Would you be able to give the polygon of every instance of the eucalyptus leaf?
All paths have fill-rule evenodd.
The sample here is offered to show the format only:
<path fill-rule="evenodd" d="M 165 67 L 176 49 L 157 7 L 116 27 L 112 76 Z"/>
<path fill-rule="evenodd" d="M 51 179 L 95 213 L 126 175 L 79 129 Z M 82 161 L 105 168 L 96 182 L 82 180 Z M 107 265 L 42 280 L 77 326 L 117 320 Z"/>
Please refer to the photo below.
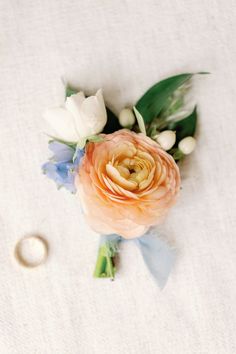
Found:
<path fill-rule="evenodd" d="M 184 138 L 188 136 L 194 136 L 195 130 L 196 130 L 197 118 L 197 112 L 196 105 L 193 111 L 190 115 L 185 118 L 178 121 L 170 122 L 168 126 L 168 129 L 176 131 L 176 143 L 177 143 Z"/>
<path fill-rule="evenodd" d="M 174 92 L 176 90 L 185 83 L 192 78 L 194 74 L 190 73 L 181 74 L 176 76 L 170 77 L 157 83 L 148 90 L 138 101 L 135 106 L 143 118 L 145 123 L 150 123 L 154 118 L 158 116 L 167 103 L 168 99 Z"/>
<path fill-rule="evenodd" d="M 170 116 L 176 113 L 181 109 L 183 108 L 184 104 L 184 98 L 186 94 L 190 87 L 189 83 L 187 82 L 181 86 L 172 93 L 172 94 L 167 100 L 165 105 L 162 109 L 160 113 L 156 119 L 164 118 L 166 119 Z"/>
<path fill-rule="evenodd" d="M 135 107 L 135 105 L 133 108 L 138 124 L 141 134 L 142 133 L 146 135 L 147 135 L 146 132 L 146 130 L 144 120 L 142 116 Z"/>
<path fill-rule="evenodd" d="M 175 100 L 172 104 L 170 108 L 170 113 L 173 114 L 178 111 L 181 107 L 183 107 L 184 104 L 184 100 L 183 96 L 181 96 Z"/>

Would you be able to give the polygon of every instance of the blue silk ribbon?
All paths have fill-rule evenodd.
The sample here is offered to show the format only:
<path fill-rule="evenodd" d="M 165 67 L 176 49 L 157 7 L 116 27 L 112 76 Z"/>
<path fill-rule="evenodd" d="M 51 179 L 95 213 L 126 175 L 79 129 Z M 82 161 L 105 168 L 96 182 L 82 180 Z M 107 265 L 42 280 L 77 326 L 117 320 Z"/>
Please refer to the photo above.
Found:
<path fill-rule="evenodd" d="M 144 261 L 147 267 L 160 289 L 163 289 L 166 284 L 167 280 L 172 268 L 175 261 L 176 255 L 174 249 L 170 247 L 166 241 L 156 235 L 155 229 L 150 229 L 142 236 L 138 238 L 131 240 L 134 241 L 140 250 Z M 109 242 L 115 244 L 113 245 L 118 245 L 119 243 L 127 240 L 116 234 L 109 235 L 101 235 L 101 243 Z"/>

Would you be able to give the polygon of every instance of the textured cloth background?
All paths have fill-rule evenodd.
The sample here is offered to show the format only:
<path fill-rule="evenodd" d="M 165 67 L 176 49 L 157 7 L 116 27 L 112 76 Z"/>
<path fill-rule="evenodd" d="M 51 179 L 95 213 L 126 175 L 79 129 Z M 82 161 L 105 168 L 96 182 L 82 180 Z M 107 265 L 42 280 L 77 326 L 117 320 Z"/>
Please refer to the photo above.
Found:
<path fill-rule="evenodd" d="M 0 219 L 0 354 L 11 354 L 215 354 L 236 353 L 236 212 L 236 148 L 235 144 L 236 124 L 235 108 L 236 96 L 236 6 L 234 0 L 185 1 L 181 0 L 119 0 L 69 0 L 0 0 L 0 7 Z M 98 236 L 84 223 L 76 198 L 64 191 L 57 192 L 54 184 L 41 174 L 40 167 L 49 155 L 44 123 L 41 115 L 45 108 L 61 104 L 65 98 L 61 77 L 90 93 L 103 86 L 106 101 L 117 114 L 124 105 L 132 104 L 155 82 L 177 72 L 209 70 L 213 75 L 196 78 L 195 96 L 199 104 L 200 121 L 198 147 L 195 153 L 185 161 L 182 167 L 182 192 L 179 201 L 169 215 L 161 229 L 175 244 L 179 251 L 177 263 L 165 289 L 161 293 L 151 278 L 134 243 L 123 244 L 119 271 L 115 282 L 92 279 L 92 274 L 96 258 Z M 35 270 L 24 270 L 15 263 L 13 255 L 14 246 L 19 237 L 36 231 L 48 239 L 51 248 L 50 257 L 45 265 Z"/>

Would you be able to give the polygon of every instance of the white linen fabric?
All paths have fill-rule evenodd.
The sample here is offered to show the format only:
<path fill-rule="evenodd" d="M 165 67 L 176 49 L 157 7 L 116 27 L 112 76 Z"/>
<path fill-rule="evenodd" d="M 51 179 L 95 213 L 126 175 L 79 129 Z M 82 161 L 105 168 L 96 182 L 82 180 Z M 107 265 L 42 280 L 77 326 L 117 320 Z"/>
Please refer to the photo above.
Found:
<path fill-rule="evenodd" d="M 236 84 L 236 6 L 234 0 L 185 1 L 181 0 L 122 0 L 118 1 L 100 0 L 61 0 L 7 1 L 1 0 L 0 5 L 0 248 L 0 354 L 199 354 L 215 354 L 236 353 L 236 238 L 236 148 L 235 143 L 236 121 L 235 110 Z M 62 104 L 64 99 L 62 78 L 91 95 L 102 86 L 106 102 L 117 113 L 125 106 L 133 104 L 156 81 L 181 72 L 209 70 L 211 75 L 196 78 L 194 94 L 199 105 L 200 119 L 197 150 L 182 165 L 182 190 L 179 200 L 160 229 L 178 248 L 178 260 L 165 289 L 160 291 L 145 267 L 141 254 L 133 242 L 123 243 L 118 273 L 115 281 L 93 279 L 92 274 L 96 258 L 98 237 L 84 222 L 77 199 L 65 191 L 57 191 L 55 185 L 41 174 L 40 166 L 49 156 L 42 113 L 46 108 Z M 26 270 L 17 265 L 13 256 L 14 245 L 19 238 L 34 232 L 45 237 L 50 245 L 50 255 L 45 265 L 36 269 Z"/>

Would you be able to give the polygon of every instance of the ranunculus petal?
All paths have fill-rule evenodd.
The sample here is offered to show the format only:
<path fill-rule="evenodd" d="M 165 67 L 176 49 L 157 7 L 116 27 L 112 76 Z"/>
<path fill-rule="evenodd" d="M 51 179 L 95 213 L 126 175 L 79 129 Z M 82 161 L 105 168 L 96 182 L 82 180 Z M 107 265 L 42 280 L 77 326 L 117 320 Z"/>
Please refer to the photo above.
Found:
<path fill-rule="evenodd" d="M 86 153 L 83 159 L 76 181 L 80 189 L 86 216 L 89 223 L 95 231 L 103 233 L 116 233 L 126 238 L 131 238 L 141 236 L 151 226 L 161 222 L 167 211 L 174 202 L 179 191 L 180 185 L 180 179 L 178 167 L 172 157 L 158 146 L 154 141 L 142 134 L 137 134 L 124 129 L 106 136 L 105 141 L 98 144 L 91 143 L 87 144 Z"/>
<path fill-rule="evenodd" d="M 120 186 L 128 190 L 129 191 L 131 191 L 137 188 L 137 183 L 134 181 L 128 180 L 121 176 L 117 169 L 110 164 L 107 164 L 106 166 L 106 170 L 108 175 L 112 180 L 112 181 L 116 183 Z"/>

